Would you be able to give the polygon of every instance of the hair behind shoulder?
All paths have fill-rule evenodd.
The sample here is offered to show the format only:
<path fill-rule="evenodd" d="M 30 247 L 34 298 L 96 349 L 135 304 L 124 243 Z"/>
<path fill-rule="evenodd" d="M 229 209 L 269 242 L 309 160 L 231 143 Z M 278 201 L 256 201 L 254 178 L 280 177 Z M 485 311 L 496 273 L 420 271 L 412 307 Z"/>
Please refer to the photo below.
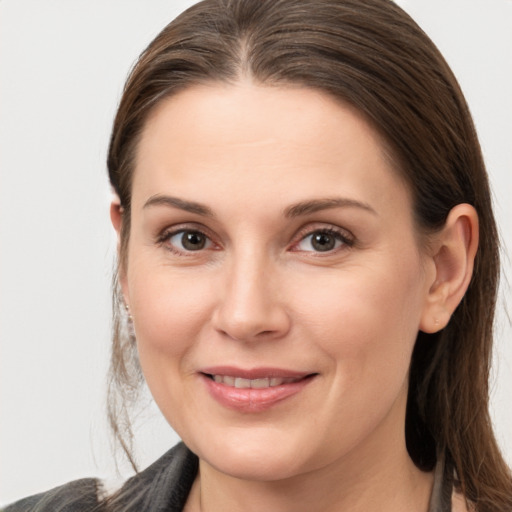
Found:
<path fill-rule="evenodd" d="M 512 510 L 512 477 L 496 443 L 489 414 L 489 374 L 493 334 L 493 323 L 499 274 L 499 242 L 492 209 L 488 179 L 471 115 L 456 80 L 440 52 L 414 21 L 390 0 L 206 0 L 185 11 L 156 37 L 140 58 L 129 76 L 114 124 L 108 157 L 109 176 L 125 210 L 121 239 L 120 266 L 124 266 L 130 227 L 130 203 L 134 156 L 143 126 L 154 106 L 164 98 L 194 84 L 209 82 L 234 82 L 244 75 L 259 83 L 270 85 L 294 84 L 321 90 L 357 108 L 385 139 L 398 170 L 412 192 L 417 229 L 427 233 L 440 229 L 452 207 L 463 202 L 473 205 L 479 214 L 481 240 L 470 287 L 447 327 L 438 334 L 419 333 L 411 364 L 406 429 L 408 451 L 417 466 L 428 471 L 442 453 L 457 476 L 464 494 L 480 512 Z M 130 396 L 136 397 L 141 380 L 133 336 L 126 332 L 125 320 L 116 294 L 114 308 L 116 315 L 113 338 L 110 419 L 125 451 L 129 454 L 129 443 L 121 433 L 130 432 L 128 410 Z M 114 399 L 119 391 L 123 400 Z"/>

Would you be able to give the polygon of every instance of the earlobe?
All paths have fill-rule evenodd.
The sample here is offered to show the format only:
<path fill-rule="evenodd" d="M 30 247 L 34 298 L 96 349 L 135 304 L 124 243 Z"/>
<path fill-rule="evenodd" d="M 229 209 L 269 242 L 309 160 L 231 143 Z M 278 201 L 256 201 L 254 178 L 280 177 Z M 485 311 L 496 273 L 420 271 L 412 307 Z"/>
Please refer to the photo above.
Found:
<path fill-rule="evenodd" d="M 123 259 L 120 252 L 121 248 L 121 234 L 123 218 L 123 207 L 121 206 L 119 198 L 116 196 L 112 201 L 110 207 L 110 218 L 117 235 L 117 244 L 118 266 L 118 277 L 125 304 L 128 305 L 127 294 L 128 288 L 126 282 L 126 274 L 123 267 Z"/>
<path fill-rule="evenodd" d="M 428 291 L 419 329 L 428 333 L 434 333 L 444 328 L 448 323 L 453 313 L 462 299 L 468 287 L 471 280 L 479 236 L 478 217 L 475 209 L 470 204 L 459 204 L 450 211 L 445 224 L 441 231 L 435 235 L 434 251 L 432 257 L 435 268 L 435 278 Z"/>

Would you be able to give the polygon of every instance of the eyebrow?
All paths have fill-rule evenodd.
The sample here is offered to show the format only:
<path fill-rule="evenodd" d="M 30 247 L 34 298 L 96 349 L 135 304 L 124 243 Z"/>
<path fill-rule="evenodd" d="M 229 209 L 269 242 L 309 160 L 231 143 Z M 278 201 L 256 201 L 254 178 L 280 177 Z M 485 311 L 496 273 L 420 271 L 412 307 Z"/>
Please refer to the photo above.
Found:
<path fill-rule="evenodd" d="M 347 198 L 324 198 L 300 202 L 290 206 L 283 211 L 286 218 L 293 218 L 311 214 L 323 210 L 342 207 L 359 208 L 376 215 L 378 213 L 369 205 L 359 201 Z M 157 194 L 149 198 L 145 203 L 143 209 L 150 207 L 157 206 L 166 206 L 180 209 L 192 213 L 209 217 L 214 217 L 213 211 L 208 207 L 203 204 L 170 196 Z"/>
<path fill-rule="evenodd" d="M 146 201 L 143 207 L 144 209 L 149 207 L 158 206 L 167 206 L 177 208 L 192 213 L 209 217 L 214 217 L 213 211 L 208 207 L 199 203 L 174 197 L 163 195 L 154 195 Z"/>
<path fill-rule="evenodd" d="M 378 215 L 376 211 L 368 204 L 353 199 L 345 198 L 323 198 L 321 199 L 310 200 L 297 203 L 285 209 L 284 216 L 290 218 L 294 218 L 299 216 L 308 215 L 323 210 L 342 207 L 357 208 L 362 209 L 376 215 Z"/>

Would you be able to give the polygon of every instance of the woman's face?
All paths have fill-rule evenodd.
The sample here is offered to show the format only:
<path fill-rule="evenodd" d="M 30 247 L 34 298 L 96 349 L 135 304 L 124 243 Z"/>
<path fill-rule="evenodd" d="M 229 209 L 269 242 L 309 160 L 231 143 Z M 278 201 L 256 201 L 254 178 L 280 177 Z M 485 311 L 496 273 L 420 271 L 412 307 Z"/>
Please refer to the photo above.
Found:
<path fill-rule="evenodd" d="M 163 101 L 147 122 L 138 149 L 133 185 L 130 240 L 122 287 L 133 317 L 141 364 L 151 391 L 162 412 L 184 441 L 208 466 L 237 477 L 275 480 L 334 465 L 353 467 L 366 458 L 386 457 L 406 448 L 403 439 L 408 370 L 412 349 L 425 312 L 426 298 L 434 276 L 430 259 L 421 252 L 414 226 L 410 194 L 385 155 L 379 137 L 356 111 L 311 88 L 265 87 L 242 83 L 193 87 Z"/>

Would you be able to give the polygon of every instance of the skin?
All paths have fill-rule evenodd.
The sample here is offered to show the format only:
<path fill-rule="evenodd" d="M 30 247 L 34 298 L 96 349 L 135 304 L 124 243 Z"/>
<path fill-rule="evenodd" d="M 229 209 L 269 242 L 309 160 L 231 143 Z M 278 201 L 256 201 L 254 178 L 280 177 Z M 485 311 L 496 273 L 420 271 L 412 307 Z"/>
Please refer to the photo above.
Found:
<path fill-rule="evenodd" d="M 425 243 L 414 224 L 410 192 L 385 152 L 379 136 L 355 110 L 319 92 L 305 88 L 264 87 L 243 81 L 235 85 L 194 86 L 160 103 L 147 121 L 138 149 L 133 185 L 131 227 L 126 268 L 121 269 L 121 286 L 133 318 L 142 369 L 153 396 L 167 420 L 200 459 L 200 470 L 187 504 L 187 510 L 219 511 L 404 510 L 427 511 L 433 476 L 416 469 L 405 448 L 404 428 L 409 362 L 418 330 L 433 332 L 443 327 L 468 287 L 477 240 L 477 217 L 470 205 L 459 205 L 451 212 L 444 229 Z M 316 374 L 300 392 L 260 412 L 245 412 L 224 407 L 209 394 L 199 370 L 220 364 L 247 369 L 269 366 Z M 204 232 L 206 243 L 201 250 L 187 250 L 182 244 L 182 230 Z M 309 201 L 341 199 L 338 205 L 289 215 L 292 206 Z M 312 243 L 311 234 L 333 229 L 334 249 L 321 252 Z M 196 203 L 209 211 L 184 211 L 183 205 L 154 199 L 165 196 Z M 111 209 L 114 226 L 120 231 L 123 212 L 115 203 Z"/>

